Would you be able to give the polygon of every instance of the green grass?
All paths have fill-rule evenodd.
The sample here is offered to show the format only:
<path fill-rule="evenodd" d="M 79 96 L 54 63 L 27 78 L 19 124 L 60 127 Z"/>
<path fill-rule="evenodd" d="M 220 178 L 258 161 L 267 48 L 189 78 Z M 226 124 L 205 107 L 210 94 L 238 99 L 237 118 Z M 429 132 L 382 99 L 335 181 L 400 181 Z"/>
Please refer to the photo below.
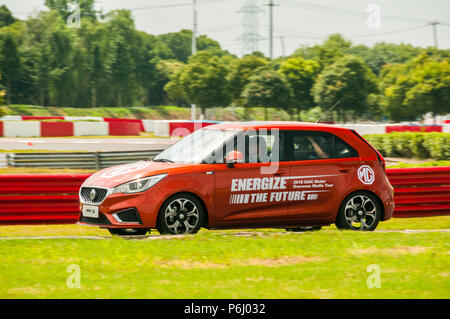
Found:
<path fill-rule="evenodd" d="M 129 107 L 104 107 L 88 108 L 54 107 L 47 107 L 31 105 L 10 105 L 2 107 L 6 115 L 50 116 L 83 116 L 106 117 L 125 118 L 148 119 L 190 119 L 190 108 L 173 106 L 151 106 Z M 227 107 L 225 108 L 211 108 L 206 110 L 206 119 L 211 120 L 231 121 L 236 120 L 264 120 L 264 110 L 260 107 L 251 108 L 235 107 Z M 289 120 L 290 116 L 286 111 L 275 108 L 269 108 L 268 113 L 271 120 Z M 313 109 L 311 112 L 307 112 L 303 114 L 304 120 L 315 120 L 318 113 L 317 109 Z"/>
<path fill-rule="evenodd" d="M 0 240 L 0 298 L 450 298 L 450 263 L 449 248 L 450 242 L 448 232 L 363 232 L 339 231 L 332 227 L 326 227 L 322 231 L 310 233 L 286 233 L 279 230 L 212 231 L 202 230 L 199 234 L 190 236 L 175 236 L 163 239 L 125 239 L 110 236 L 103 240 L 87 239 L 47 239 L 43 240 L 27 239 Z M 107 235 L 106 231 L 88 227 L 67 225 L 63 226 L 7 226 L 0 228 L 0 236 L 89 235 Z M 397 219 L 381 223 L 380 229 L 450 229 L 450 216 L 429 218 Z M 81 288 L 67 288 L 66 281 L 68 276 L 67 267 L 71 264 L 78 264 L 81 270 Z M 381 288 L 367 288 L 366 281 L 368 276 L 367 265 L 377 264 L 381 270 Z"/>
<path fill-rule="evenodd" d="M 419 167 L 431 167 L 446 166 L 450 166 L 450 161 L 446 160 L 441 160 L 439 161 L 432 161 L 420 163 L 407 163 L 399 162 L 395 164 L 386 166 L 389 168 L 400 168 Z"/>
<path fill-rule="evenodd" d="M 8 115 L 48 116 L 83 116 L 106 117 L 133 118 L 165 118 L 165 115 L 170 116 L 173 118 L 189 118 L 190 112 L 189 108 L 181 108 L 168 106 L 148 107 L 108 107 L 86 108 L 56 107 L 49 107 L 30 105 L 11 105 L 2 107 L 7 116 Z"/>
<path fill-rule="evenodd" d="M 68 225 L 27 225 L 5 226 L 0 226 L 0 238 L 3 237 L 40 236 L 102 236 L 109 235 L 108 231 L 96 227 L 82 226 L 74 224 L 70 224 Z M 442 229 L 450 229 L 450 216 L 438 216 L 436 217 L 414 218 L 394 218 L 379 224 L 376 230 L 419 230 Z M 264 229 L 264 232 L 272 232 L 277 233 L 281 231 L 278 229 Z M 323 230 L 336 230 L 336 227 L 332 225 L 328 227 L 324 227 Z M 242 230 L 229 230 L 230 233 L 237 232 L 242 232 Z M 152 233 L 157 233 L 155 229 Z M 261 230 L 255 230 L 255 232 L 259 232 Z M 248 232 L 252 230 L 244 230 Z"/>

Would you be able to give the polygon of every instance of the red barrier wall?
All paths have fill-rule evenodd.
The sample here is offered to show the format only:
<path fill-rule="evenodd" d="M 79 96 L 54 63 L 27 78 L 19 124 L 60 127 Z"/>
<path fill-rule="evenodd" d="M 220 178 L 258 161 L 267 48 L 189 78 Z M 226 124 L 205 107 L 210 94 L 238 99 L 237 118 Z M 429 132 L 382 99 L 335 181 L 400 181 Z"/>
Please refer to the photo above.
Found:
<path fill-rule="evenodd" d="M 389 180 L 394 187 L 395 192 L 394 196 L 396 205 L 394 213 L 394 217 L 415 217 L 445 215 L 450 215 L 450 167 L 430 167 L 428 168 L 410 168 L 388 169 L 387 173 Z"/>
<path fill-rule="evenodd" d="M 0 225 L 17 224 L 25 224 L 76 223 L 79 213 L 78 192 L 82 182 L 90 175 L 86 174 L 36 174 L 34 175 L 0 175 Z M 450 215 L 450 167 L 432 167 L 430 168 L 413 168 L 387 169 L 387 175 L 395 190 L 395 206 L 394 217 L 422 217 L 427 216 Z"/>
<path fill-rule="evenodd" d="M 393 125 L 389 126 L 386 126 L 386 133 L 395 132 L 403 132 L 407 131 L 412 132 L 442 132 L 442 126 L 438 125 Z"/>
<path fill-rule="evenodd" d="M 4 122 L 0 121 L 0 137 L 3 137 L 3 123 Z"/>
<path fill-rule="evenodd" d="M 73 136 L 74 134 L 74 123 L 72 122 L 41 122 L 41 137 L 48 137 L 69 136 Z"/>
<path fill-rule="evenodd" d="M 123 135 L 137 135 L 141 132 L 140 123 L 132 122 L 110 122 L 109 125 L 109 135 L 118 135 L 116 136 Z"/>
<path fill-rule="evenodd" d="M 77 220 L 79 212 L 78 191 L 82 183 L 90 175 L 86 174 L 38 174 L 34 175 L 0 175 L 0 225 L 23 224 L 56 224 L 75 223 Z"/>
<path fill-rule="evenodd" d="M 145 130 L 143 125 L 142 120 L 136 119 L 128 119 L 110 118 L 104 118 L 105 123 L 106 122 L 113 123 L 137 123 L 139 126 L 139 131 L 140 131 L 144 132 Z M 134 134 L 132 135 L 136 135 L 138 134 Z"/>

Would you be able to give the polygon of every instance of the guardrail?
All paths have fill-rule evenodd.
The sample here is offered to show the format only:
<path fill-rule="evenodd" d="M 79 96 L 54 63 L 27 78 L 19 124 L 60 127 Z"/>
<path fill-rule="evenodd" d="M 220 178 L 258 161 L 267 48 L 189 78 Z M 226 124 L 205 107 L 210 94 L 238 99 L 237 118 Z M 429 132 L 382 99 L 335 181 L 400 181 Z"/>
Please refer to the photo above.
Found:
<path fill-rule="evenodd" d="M 75 223 L 77 219 L 79 210 L 78 195 L 78 190 L 85 179 L 89 177 L 89 174 L 52 174 L 18 175 L 0 175 L 0 225 L 17 224 L 60 224 Z"/>
<path fill-rule="evenodd" d="M 78 191 L 82 183 L 89 175 L 73 174 L 37 174 L 35 175 L 0 175 L 0 225 L 17 224 L 61 224 L 76 223 L 79 214 Z M 437 167 L 435 168 L 412 168 L 388 169 L 387 174 L 395 190 L 395 207 L 394 217 L 422 217 L 427 216 L 450 215 L 450 167 Z"/>
<path fill-rule="evenodd" d="M 100 169 L 116 165 L 129 163 L 143 160 L 147 160 L 157 155 L 162 150 L 151 150 L 153 151 L 99 152 L 50 153 L 6 153 L 7 157 L 6 161 L 9 167 L 36 167 L 59 168 L 75 168 Z"/>
<path fill-rule="evenodd" d="M 450 215 L 450 167 L 430 167 L 428 168 L 410 168 L 388 169 L 387 174 L 390 181 L 394 188 L 395 192 L 394 196 L 396 205 L 394 213 L 395 217 L 404 217 Z"/>

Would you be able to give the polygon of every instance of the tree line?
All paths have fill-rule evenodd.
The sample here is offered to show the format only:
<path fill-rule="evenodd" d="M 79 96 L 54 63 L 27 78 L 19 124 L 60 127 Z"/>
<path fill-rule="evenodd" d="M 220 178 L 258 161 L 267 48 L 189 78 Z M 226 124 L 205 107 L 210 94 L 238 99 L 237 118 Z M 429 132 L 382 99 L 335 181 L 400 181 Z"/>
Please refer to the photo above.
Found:
<path fill-rule="evenodd" d="M 71 12 L 67 10 L 70 0 L 46 0 L 47 9 L 25 20 L 16 20 L 6 6 L 0 6 L 0 83 L 5 93 L 5 104 L 30 104 L 46 106 L 93 107 L 102 106 L 147 106 L 169 104 L 184 106 L 195 104 L 204 112 L 211 107 L 237 106 L 282 108 L 291 114 L 292 119 L 301 120 L 304 112 L 318 107 L 325 111 L 336 104 L 335 112 L 330 112 L 331 120 L 345 121 L 358 119 L 393 120 L 397 121 L 418 119 L 428 111 L 436 115 L 450 113 L 450 51 L 416 47 L 406 44 L 378 43 L 371 47 L 355 45 L 338 34 L 331 35 L 321 44 L 300 47 L 290 56 L 271 59 L 258 52 L 239 58 L 223 49 L 218 42 L 203 35 L 197 38 L 198 54 L 191 56 L 191 30 L 183 30 L 155 36 L 136 29 L 130 10 L 116 10 L 106 13 L 94 11 L 93 0 L 80 0 L 81 22 L 79 28 L 71 28 L 65 23 Z"/>

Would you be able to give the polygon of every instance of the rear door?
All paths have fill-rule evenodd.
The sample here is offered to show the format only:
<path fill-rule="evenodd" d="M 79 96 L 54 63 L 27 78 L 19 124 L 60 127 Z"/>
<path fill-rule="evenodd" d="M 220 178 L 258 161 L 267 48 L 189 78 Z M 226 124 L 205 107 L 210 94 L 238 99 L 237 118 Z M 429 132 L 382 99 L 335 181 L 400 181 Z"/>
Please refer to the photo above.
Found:
<path fill-rule="evenodd" d="M 319 131 L 290 131 L 287 138 L 287 151 L 290 162 L 290 181 L 291 191 L 295 191 L 295 197 L 300 199 L 288 203 L 288 215 L 294 219 L 323 220 L 332 215 L 339 207 L 342 195 L 348 188 L 356 173 L 359 162 L 358 154 L 354 148 L 333 134 Z"/>
<path fill-rule="evenodd" d="M 215 163 L 215 224 L 220 226 L 231 225 L 260 225 L 286 220 L 287 216 L 286 200 L 271 193 L 286 191 L 288 186 L 289 164 L 284 161 L 284 136 L 282 131 L 265 130 L 247 131 L 233 141 L 233 145 L 228 145 L 225 155 L 233 149 L 244 154 L 244 159 L 242 163 L 234 164 L 234 168 L 230 168 L 224 163 Z M 257 156 L 252 156 L 252 147 L 258 147 Z M 243 146 L 240 141 L 245 141 Z"/>

